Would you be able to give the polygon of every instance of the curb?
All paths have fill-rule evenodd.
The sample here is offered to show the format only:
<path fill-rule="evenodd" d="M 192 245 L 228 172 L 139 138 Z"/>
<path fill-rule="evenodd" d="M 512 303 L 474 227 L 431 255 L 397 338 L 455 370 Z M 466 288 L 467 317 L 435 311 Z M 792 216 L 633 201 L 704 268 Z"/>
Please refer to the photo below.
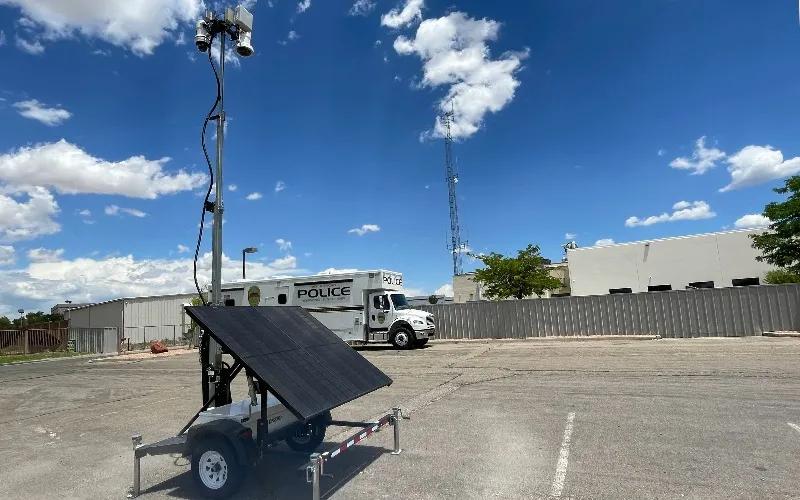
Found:
<path fill-rule="evenodd" d="M 800 338 L 800 332 L 762 332 L 762 336 L 766 337 L 783 338 Z"/>
<path fill-rule="evenodd" d="M 78 359 L 94 358 L 112 356 L 117 354 L 106 354 L 88 353 L 86 354 L 71 356 L 48 358 L 40 359 L 38 360 L 22 361 L 7 363 L 0 364 L 0 368 L 7 366 L 13 366 L 17 365 L 60 361 Z"/>
<path fill-rule="evenodd" d="M 515 338 L 510 339 L 506 338 L 500 339 L 489 338 L 485 339 L 433 339 L 432 344 L 451 343 L 482 343 L 532 341 L 580 341 L 603 340 L 659 340 L 663 337 L 660 335 L 592 335 L 590 336 L 555 336 L 537 337 Z"/>
<path fill-rule="evenodd" d="M 89 360 L 89 363 L 101 362 L 124 361 L 131 361 L 130 359 L 117 359 L 123 356 L 139 354 L 149 354 L 151 350 L 147 349 L 148 350 L 124 351 L 107 356 L 102 358 Z M 190 348 L 187 346 L 177 346 L 168 349 L 171 351 L 192 351 L 197 348 Z M 132 361 L 141 361 L 148 358 L 139 358 L 137 359 L 133 359 Z M 180 354 L 186 354 L 185 352 Z"/>
<path fill-rule="evenodd" d="M 26 361 L 21 361 L 9 363 L 4 363 L 0 364 L 0 369 L 5 366 L 13 366 L 17 365 L 60 361 L 78 359 L 89 359 L 90 363 L 96 360 L 112 359 L 120 355 L 144 353 L 149 352 L 149 348 L 148 350 L 126 351 L 111 353 L 88 353 L 71 356 L 48 358 Z M 188 346 L 175 346 L 170 350 L 179 350 L 190 349 Z"/>

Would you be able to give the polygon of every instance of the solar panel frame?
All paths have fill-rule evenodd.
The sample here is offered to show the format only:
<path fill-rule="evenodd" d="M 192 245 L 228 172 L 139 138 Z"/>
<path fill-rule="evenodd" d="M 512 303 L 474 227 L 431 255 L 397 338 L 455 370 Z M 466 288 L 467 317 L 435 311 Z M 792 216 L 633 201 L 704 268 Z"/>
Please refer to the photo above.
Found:
<path fill-rule="evenodd" d="M 191 306 L 186 308 L 187 314 L 221 345 L 225 351 L 239 361 L 267 386 L 269 391 L 301 421 L 305 421 L 392 383 L 392 379 L 367 360 L 301 306 L 241 306 L 237 307 Z"/>

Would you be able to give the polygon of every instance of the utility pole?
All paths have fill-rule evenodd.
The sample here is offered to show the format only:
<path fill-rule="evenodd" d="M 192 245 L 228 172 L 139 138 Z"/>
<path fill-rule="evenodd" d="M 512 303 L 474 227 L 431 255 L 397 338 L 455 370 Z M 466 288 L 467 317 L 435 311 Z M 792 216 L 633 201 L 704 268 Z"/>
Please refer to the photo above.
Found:
<path fill-rule="evenodd" d="M 450 222 L 451 226 L 450 231 L 450 242 L 447 249 L 452 251 L 453 265 L 453 275 L 456 276 L 463 273 L 462 266 L 462 255 L 467 246 L 467 242 L 461 240 L 458 212 L 456 188 L 458 177 L 454 171 L 452 155 L 452 145 L 451 122 L 454 117 L 454 110 L 451 102 L 451 110 L 442 114 L 442 121 L 445 131 L 446 180 L 448 185 L 449 199 Z"/>

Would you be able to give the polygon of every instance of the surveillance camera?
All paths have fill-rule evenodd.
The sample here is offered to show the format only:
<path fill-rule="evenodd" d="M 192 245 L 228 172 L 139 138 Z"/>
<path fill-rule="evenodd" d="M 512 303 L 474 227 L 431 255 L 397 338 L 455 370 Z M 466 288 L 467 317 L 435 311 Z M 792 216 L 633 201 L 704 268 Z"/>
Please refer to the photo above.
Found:
<path fill-rule="evenodd" d="M 205 52 L 209 49 L 211 42 L 211 38 L 206 24 L 204 20 L 200 20 L 197 22 L 196 29 L 195 43 L 199 52 Z"/>
<path fill-rule="evenodd" d="M 239 56 L 244 57 L 249 57 L 254 54 L 254 50 L 251 43 L 251 32 L 240 32 L 238 41 L 237 42 L 236 51 Z"/>

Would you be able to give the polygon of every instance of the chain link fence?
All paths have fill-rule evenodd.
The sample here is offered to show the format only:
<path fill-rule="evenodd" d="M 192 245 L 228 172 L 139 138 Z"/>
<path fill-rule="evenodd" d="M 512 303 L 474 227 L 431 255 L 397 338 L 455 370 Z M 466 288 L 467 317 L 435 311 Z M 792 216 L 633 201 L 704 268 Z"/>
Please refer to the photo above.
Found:
<path fill-rule="evenodd" d="M 149 326 L 128 327 L 124 328 L 122 343 L 123 350 L 130 351 L 148 349 L 153 342 L 158 342 L 169 347 L 174 346 L 188 346 L 192 347 L 196 345 L 195 336 L 189 325 L 155 325 Z"/>

